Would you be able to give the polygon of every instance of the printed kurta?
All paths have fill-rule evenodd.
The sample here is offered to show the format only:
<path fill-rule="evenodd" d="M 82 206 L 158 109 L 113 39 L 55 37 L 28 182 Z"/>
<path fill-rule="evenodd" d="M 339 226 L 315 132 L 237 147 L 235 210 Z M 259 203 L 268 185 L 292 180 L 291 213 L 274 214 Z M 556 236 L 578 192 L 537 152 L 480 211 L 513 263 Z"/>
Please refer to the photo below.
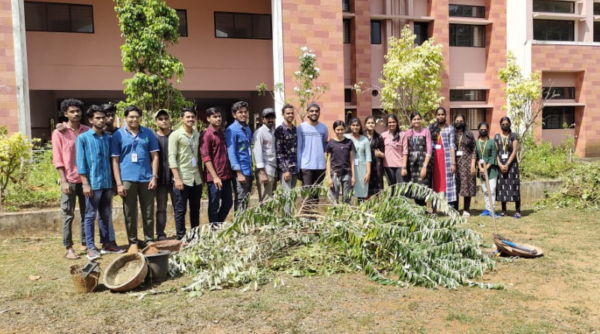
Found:
<path fill-rule="evenodd" d="M 440 129 L 435 137 L 431 137 L 433 142 L 434 140 L 432 159 L 433 157 L 433 190 L 437 192 L 444 192 L 448 203 L 451 202 L 457 201 L 455 180 L 454 175 L 451 171 L 452 162 L 451 149 L 455 149 L 455 129 L 451 126 L 446 126 L 442 129 Z"/>
<path fill-rule="evenodd" d="M 430 187 L 429 176 L 428 172 L 423 180 L 422 178 L 421 180 L 420 173 L 425 163 L 426 156 L 431 154 L 431 137 L 428 129 L 422 129 L 417 133 L 413 129 L 409 129 L 405 134 L 404 139 L 404 145 L 408 148 L 407 157 L 408 155 L 407 164 L 407 171 L 410 182 L 416 183 Z"/>
<path fill-rule="evenodd" d="M 371 175 L 369 185 L 369 196 L 373 196 L 383 190 L 384 186 L 383 181 L 383 177 L 384 173 L 383 166 L 384 158 L 379 158 L 375 156 L 375 150 L 379 150 L 385 154 L 385 146 L 382 137 L 378 133 L 374 131 L 373 135 L 370 139 L 371 157 Z"/>
<path fill-rule="evenodd" d="M 466 130 L 463 134 L 457 134 L 455 141 L 457 149 L 456 152 L 457 170 L 456 177 L 456 187 L 459 196 L 468 197 L 474 197 L 476 194 L 476 177 L 471 175 L 471 168 L 472 160 L 477 158 L 477 154 L 475 150 L 475 140 L 470 130 Z"/>
<path fill-rule="evenodd" d="M 355 175 L 354 196 L 358 198 L 366 198 L 368 195 L 369 187 L 369 183 L 364 183 L 364 178 L 367 172 L 367 163 L 371 163 L 372 159 L 370 142 L 365 136 L 361 136 L 357 139 L 351 134 L 346 134 L 345 137 L 350 139 L 353 141 L 355 148 L 355 161 L 353 162 L 355 166 Z"/>
<path fill-rule="evenodd" d="M 499 172 L 496 191 L 497 192 L 496 201 L 505 202 L 513 202 L 520 201 L 520 182 L 518 164 L 517 159 L 514 159 L 510 165 L 506 174 Z M 506 164 L 514 149 L 513 146 L 513 141 L 518 139 L 517 138 L 516 134 L 511 132 L 507 137 L 504 137 L 500 134 L 496 134 L 494 140 L 497 148 L 498 156 L 502 164 Z"/>

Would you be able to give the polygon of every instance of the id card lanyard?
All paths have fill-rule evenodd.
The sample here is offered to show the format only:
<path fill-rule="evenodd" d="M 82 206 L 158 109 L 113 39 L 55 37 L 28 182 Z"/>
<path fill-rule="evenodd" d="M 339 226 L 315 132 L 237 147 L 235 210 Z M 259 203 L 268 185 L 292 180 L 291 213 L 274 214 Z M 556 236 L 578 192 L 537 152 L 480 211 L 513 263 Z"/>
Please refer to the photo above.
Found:
<path fill-rule="evenodd" d="M 478 145 L 482 155 L 482 158 L 480 159 L 480 163 L 485 163 L 485 152 L 486 148 L 487 140 L 484 142 L 483 149 L 481 146 L 482 141 L 480 140 L 478 140 Z"/>
<path fill-rule="evenodd" d="M 132 147 L 131 162 L 136 163 L 138 162 L 137 145 L 138 147 L 139 135 L 141 129 L 138 129 L 138 132 L 134 137 L 131 133 L 128 128 L 125 128 L 127 134 L 132 142 Z"/>
<path fill-rule="evenodd" d="M 506 149 L 509 141 L 508 135 L 507 137 L 505 137 L 501 135 L 502 142 L 503 146 L 503 152 L 504 152 L 501 156 L 502 159 L 508 159 L 508 153 Z"/>

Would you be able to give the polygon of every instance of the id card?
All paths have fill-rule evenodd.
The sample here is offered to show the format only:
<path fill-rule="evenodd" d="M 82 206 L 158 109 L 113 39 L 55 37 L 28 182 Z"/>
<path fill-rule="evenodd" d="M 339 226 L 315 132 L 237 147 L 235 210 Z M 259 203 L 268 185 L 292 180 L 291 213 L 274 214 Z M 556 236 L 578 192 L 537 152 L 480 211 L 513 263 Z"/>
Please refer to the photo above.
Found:
<path fill-rule="evenodd" d="M 137 163 L 138 161 L 138 157 L 137 153 L 132 153 L 131 156 L 131 160 L 133 163 Z"/>
<path fill-rule="evenodd" d="M 354 161 L 354 165 L 357 166 L 359 165 L 359 159 L 356 159 L 355 157 Z"/>
<path fill-rule="evenodd" d="M 442 147 L 442 145 L 438 144 L 436 144 L 435 147 L 435 149 L 441 149 Z"/>
<path fill-rule="evenodd" d="M 191 164 L 192 162 L 192 167 L 197 167 L 197 162 L 195 158 L 196 157 L 192 157 Z"/>
<path fill-rule="evenodd" d="M 481 164 L 485 164 L 485 160 L 484 159 L 480 159 L 479 162 Z"/>
<path fill-rule="evenodd" d="M 463 152 L 464 151 L 460 150 L 456 152 L 456 156 L 459 157 L 463 156 Z"/>
<path fill-rule="evenodd" d="M 508 159 L 508 154 L 504 153 L 506 154 L 502 154 L 501 157 L 501 159 L 506 160 L 504 159 Z"/>

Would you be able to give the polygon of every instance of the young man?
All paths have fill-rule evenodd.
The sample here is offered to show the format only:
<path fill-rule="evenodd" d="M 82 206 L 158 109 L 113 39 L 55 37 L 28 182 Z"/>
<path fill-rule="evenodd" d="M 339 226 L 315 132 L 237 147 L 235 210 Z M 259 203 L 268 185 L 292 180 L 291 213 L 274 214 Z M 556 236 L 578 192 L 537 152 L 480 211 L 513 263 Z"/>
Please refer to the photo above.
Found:
<path fill-rule="evenodd" d="M 63 240 L 63 244 L 66 249 L 65 258 L 72 260 L 80 258 L 73 248 L 72 231 L 72 223 L 74 219 L 74 213 L 76 197 L 79 203 L 80 217 L 80 243 L 86 248 L 85 231 L 84 225 L 86 206 L 82 186 L 82 180 L 77 171 L 75 146 L 77 137 L 90 129 L 81 123 L 83 103 L 75 99 L 66 99 L 61 104 L 61 110 L 68 121 L 63 123 L 64 131 L 55 130 L 52 135 L 53 163 L 58 172 L 60 180 L 62 193 L 61 200 Z"/>
<path fill-rule="evenodd" d="M 92 131 L 87 131 L 76 138 L 76 159 L 77 169 L 83 184 L 83 192 L 86 198 L 85 229 L 87 252 L 87 259 L 92 260 L 99 258 L 100 254 L 117 253 L 124 252 L 116 246 L 114 237 L 111 238 L 110 233 L 112 222 L 111 204 L 113 195 L 113 179 L 111 171 L 110 142 L 110 136 L 102 131 L 105 126 L 105 113 L 98 105 L 93 105 L 86 111 L 86 116 L 92 127 Z M 95 246 L 94 240 L 95 220 L 99 212 L 99 217 L 98 221 L 102 246 L 101 253 Z"/>
<path fill-rule="evenodd" d="M 454 176 L 456 169 L 455 146 L 455 139 L 456 133 L 454 127 L 447 124 L 446 119 L 446 111 L 443 107 L 439 107 L 436 111 L 436 122 L 428 127 L 431 134 L 433 163 L 432 172 L 432 189 L 437 193 L 443 192 L 448 203 L 457 209 L 457 201 L 455 180 Z"/>
<path fill-rule="evenodd" d="M 176 207 L 176 197 L 174 187 L 172 180 L 172 173 L 169 166 L 169 152 L 168 147 L 170 134 L 172 133 L 169 113 L 165 109 L 161 109 L 154 114 L 154 121 L 158 128 L 155 134 L 160 149 L 159 156 L 159 163 L 158 180 L 156 192 L 156 230 L 157 240 L 166 240 L 165 230 L 167 219 L 166 209 L 169 196 L 170 196 L 173 209 Z"/>
<path fill-rule="evenodd" d="M 209 108 L 206 112 L 209 125 L 202 137 L 200 147 L 202 159 L 205 165 L 205 169 L 209 200 L 208 201 L 208 217 L 211 227 L 216 227 L 218 223 L 221 223 L 225 221 L 233 204 L 232 193 L 232 186 L 231 173 L 224 133 L 221 129 L 222 119 L 221 111 L 216 108 Z"/>
<path fill-rule="evenodd" d="M 104 132 L 110 136 L 120 128 L 116 127 L 115 128 L 114 122 L 116 118 L 116 112 L 117 110 L 115 106 L 111 103 L 107 104 L 102 104 L 101 106 L 102 110 L 106 113 L 106 121 L 105 125 Z"/>
<path fill-rule="evenodd" d="M 271 198 L 276 187 L 277 163 L 274 132 L 276 115 L 274 109 L 270 108 L 265 108 L 262 114 L 262 121 L 263 125 L 255 132 L 253 140 L 254 142 L 253 152 L 257 171 L 257 184 L 260 200 L 261 201 Z"/>
<path fill-rule="evenodd" d="M 169 138 L 169 164 L 173 177 L 175 188 L 176 201 L 175 212 L 175 220 L 177 239 L 180 240 L 184 238 L 186 234 L 185 219 L 188 202 L 190 209 L 190 222 L 191 230 L 199 226 L 200 203 L 202 192 L 202 183 L 200 165 L 198 156 L 199 148 L 199 132 L 195 129 L 196 119 L 196 113 L 194 109 L 188 108 L 183 108 L 181 112 L 181 127 L 173 132 Z"/>
<path fill-rule="evenodd" d="M 282 107 L 282 113 L 284 117 L 284 121 L 275 131 L 276 152 L 278 169 L 279 169 L 281 185 L 284 193 L 289 193 L 290 190 L 296 186 L 298 173 L 297 162 L 297 156 L 298 138 L 295 125 L 293 123 L 295 116 L 295 108 L 291 105 L 287 104 Z M 289 213 L 290 211 L 288 206 L 284 210 Z"/>
<path fill-rule="evenodd" d="M 249 114 L 248 103 L 242 101 L 238 101 L 232 107 L 233 116 L 236 120 L 226 130 L 225 135 L 228 155 L 231 165 L 231 169 L 235 172 L 236 176 L 234 179 L 235 185 L 235 194 L 234 211 L 237 213 L 243 210 L 247 207 L 249 200 L 249 195 L 251 192 L 253 178 L 252 173 L 252 158 L 251 149 L 252 133 L 250 128 L 247 123 Z"/>
<path fill-rule="evenodd" d="M 142 116 L 141 110 L 135 106 L 128 106 L 124 111 L 126 125 L 115 132 L 111 139 L 111 148 L 113 172 L 117 185 L 117 192 L 123 199 L 123 209 L 129 244 L 129 253 L 138 252 L 138 246 L 145 246 L 145 243 L 153 242 L 154 228 L 154 203 L 155 191 L 157 184 L 159 161 L 158 155 L 159 147 L 155 136 L 150 129 L 140 126 L 140 120 Z M 138 217 L 138 198 L 142 217 L 142 222 L 145 242 L 139 242 L 137 237 Z"/>
<path fill-rule="evenodd" d="M 310 103 L 307 109 L 307 113 L 308 120 L 302 123 L 297 127 L 298 145 L 298 167 L 300 167 L 303 186 L 317 186 L 321 185 L 325 176 L 326 163 L 324 155 L 328 137 L 328 130 L 325 124 L 318 121 L 320 116 L 320 108 L 318 104 L 314 103 Z M 311 206 L 317 205 L 319 201 L 318 196 L 318 192 L 314 191 L 307 202 Z"/>

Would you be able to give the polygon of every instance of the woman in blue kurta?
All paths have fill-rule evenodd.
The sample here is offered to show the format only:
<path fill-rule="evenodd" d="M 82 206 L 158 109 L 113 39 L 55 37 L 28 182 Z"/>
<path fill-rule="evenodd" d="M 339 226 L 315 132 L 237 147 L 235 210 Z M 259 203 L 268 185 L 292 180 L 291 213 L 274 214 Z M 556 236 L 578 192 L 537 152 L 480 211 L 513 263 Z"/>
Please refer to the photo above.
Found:
<path fill-rule="evenodd" d="M 369 140 L 364 136 L 361 122 L 357 117 L 350 120 L 349 128 L 350 132 L 345 135 L 345 136 L 353 141 L 355 148 L 354 162 L 355 170 L 354 196 L 360 200 L 364 200 L 368 196 L 369 184 L 371 172 L 371 163 L 372 159 L 371 154 L 371 149 Z"/>

